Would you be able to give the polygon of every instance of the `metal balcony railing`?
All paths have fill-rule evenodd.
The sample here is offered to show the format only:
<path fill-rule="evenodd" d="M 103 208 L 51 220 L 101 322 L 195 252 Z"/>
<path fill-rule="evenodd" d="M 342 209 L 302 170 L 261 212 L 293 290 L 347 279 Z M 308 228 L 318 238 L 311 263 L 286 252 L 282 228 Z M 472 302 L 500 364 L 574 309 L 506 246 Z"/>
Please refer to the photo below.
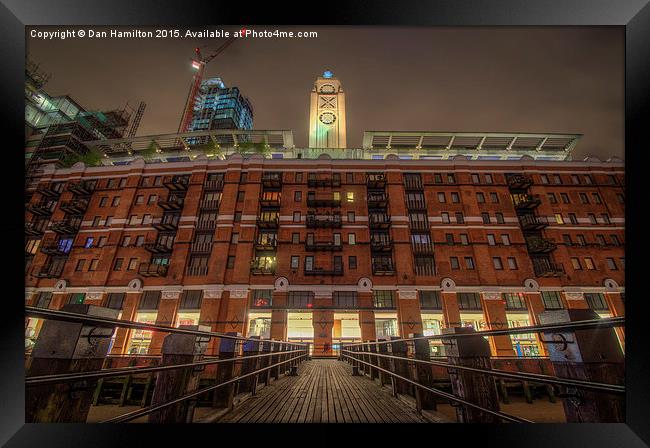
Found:
<path fill-rule="evenodd" d="M 310 195 L 307 199 L 307 205 L 310 207 L 340 207 L 341 202 L 340 198 L 335 198 L 331 195 L 327 196 L 315 196 Z"/>
<path fill-rule="evenodd" d="M 423 189 L 423 185 L 421 177 L 409 177 L 405 176 L 404 179 L 404 186 L 406 190 L 421 190 Z"/>
<path fill-rule="evenodd" d="M 198 266 L 188 266 L 186 273 L 189 276 L 204 276 L 208 274 L 208 266 L 206 265 L 202 265 Z"/>
<path fill-rule="evenodd" d="M 275 250 L 277 246 L 278 242 L 277 237 L 269 238 L 270 237 L 264 238 L 260 238 L 258 237 L 255 243 L 255 248 L 258 250 Z"/>
<path fill-rule="evenodd" d="M 170 254 L 173 250 L 173 243 L 165 242 L 165 243 L 155 240 L 157 241 L 149 241 L 144 243 L 144 249 L 154 254 Z"/>
<path fill-rule="evenodd" d="M 167 274 L 169 266 L 160 264 L 144 262 L 139 264 L 138 269 L 138 274 L 144 277 L 165 277 Z"/>
<path fill-rule="evenodd" d="M 413 253 L 419 255 L 432 255 L 434 252 L 434 248 L 433 243 L 413 243 L 412 241 L 411 245 Z"/>
<path fill-rule="evenodd" d="M 386 228 L 390 227 L 391 223 L 391 217 L 386 214 L 374 214 L 370 213 L 368 219 L 369 217 L 369 227 L 372 229 Z"/>
<path fill-rule="evenodd" d="M 77 233 L 80 227 L 82 222 L 82 218 L 67 218 L 57 221 L 52 222 L 50 227 L 53 232 L 60 234 L 72 234 Z"/>
<path fill-rule="evenodd" d="M 208 200 L 210 199 L 204 199 L 200 201 L 199 206 L 202 211 L 216 211 L 218 210 L 220 205 L 220 201 L 216 199 Z"/>
<path fill-rule="evenodd" d="M 276 263 L 262 259 L 256 258 L 251 261 L 250 271 L 252 274 L 259 275 L 271 275 L 275 274 Z"/>
<path fill-rule="evenodd" d="M 409 228 L 412 230 L 428 230 L 429 228 L 429 224 L 427 221 L 417 220 L 409 220 Z"/>
<path fill-rule="evenodd" d="M 368 188 L 379 189 L 384 188 L 386 184 L 386 179 L 384 174 L 374 173 L 376 174 L 366 174 L 366 183 Z"/>
<path fill-rule="evenodd" d="M 164 214 L 160 222 L 153 224 L 154 228 L 160 231 L 174 231 L 178 229 L 180 219 L 180 215 L 176 215 Z"/>
<path fill-rule="evenodd" d="M 307 183 L 309 187 L 340 187 L 341 183 L 340 177 L 333 176 L 327 177 L 322 177 L 320 178 L 316 176 L 310 176 Z"/>
<path fill-rule="evenodd" d="M 383 208 L 387 207 L 388 203 L 388 195 L 384 193 L 378 194 L 370 193 L 367 198 L 368 208 Z"/>
<path fill-rule="evenodd" d="M 191 252 L 195 254 L 210 254 L 212 251 L 213 245 L 213 241 L 204 241 L 202 242 L 193 242 L 190 247 Z"/>
<path fill-rule="evenodd" d="M 47 227 L 47 221 L 34 221 L 30 222 L 25 222 L 25 234 L 32 236 L 38 236 L 43 235 Z"/>
<path fill-rule="evenodd" d="M 224 181 L 223 179 L 216 179 L 214 180 L 209 180 L 204 183 L 204 190 L 209 191 L 219 191 L 223 189 Z"/>
<path fill-rule="evenodd" d="M 282 183 L 282 173 L 278 172 L 269 172 L 263 174 L 261 181 L 262 185 L 266 188 L 277 188 L 281 187 Z"/>
<path fill-rule="evenodd" d="M 51 241 L 43 244 L 40 247 L 41 252 L 45 254 L 52 255 L 65 255 L 69 254 L 72 248 L 70 244 L 62 244 L 58 241 Z"/>
<path fill-rule="evenodd" d="M 260 206 L 264 208 L 276 208 L 280 207 L 281 203 L 281 199 L 279 195 L 271 197 L 262 195 L 259 199 Z"/>
<path fill-rule="evenodd" d="M 69 182 L 67 188 L 71 192 L 76 195 L 81 196 L 88 196 L 92 194 L 95 189 L 96 181 L 77 181 L 73 182 Z"/>
<path fill-rule="evenodd" d="M 540 237 L 527 237 L 526 241 L 529 253 L 547 253 L 555 250 L 557 246 L 554 242 L 548 239 Z"/>
<path fill-rule="evenodd" d="M 395 275 L 396 271 L 393 263 L 379 262 L 372 262 L 372 268 L 373 274 L 378 275 Z"/>
<path fill-rule="evenodd" d="M 342 250 L 342 246 L 341 242 L 336 243 L 333 241 L 305 241 L 305 250 L 310 251 L 338 251 Z"/>
<path fill-rule="evenodd" d="M 63 262 L 58 264 L 47 264 L 43 266 L 38 270 L 36 271 L 34 275 L 39 278 L 60 278 L 64 270 L 64 266 Z"/>
<path fill-rule="evenodd" d="M 516 209 L 532 209 L 537 207 L 541 204 L 541 200 L 539 195 L 534 195 L 522 194 L 520 195 L 514 195 L 512 198 L 513 204 Z"/>
<path fill-rule="evenodd" d="M 162 199 L 157 202 L 158 206 L 165 210 L 181 210 L 184 205 L 184 198 L 173 195 L 169 195 L 166 199 Z"/>
<path fill-rule="evenodd" d="M 26 209 L 30 212 L 35 215 L 44 216 L 50 216 L 55 208 L 56 203 L 53 201 L 39 201 L 39 202 L 27 204 Z"/>
<path fill-rule="evenodd" d="M 509 176 L 507 181 L 509 189 L 526 189 L 532 186 L 533 182 L 532 178 L 528 176 L 524 175 L 512 175 L 514 176 Z"/>
<path fill-rule="evenodd" d="M 308 214 L 306 220 L 306 226 L 309 228 L 338 228 L 342 226 L 341 216 L 340 214 L 326 215 L 322 215 Z"/>
<path fill-rule="evenodd" d="M 343 267 L 339 265 L 338 266 L 334 266 L 330 269 L 326 269 L 321 267 L 313 267 L 309 269 L 305 267 L 304 271 L 304 275 L 312 275 L 335 276 L 339 276 L 343 275 Z"/>
<path fill-rule="evenodd" d="M 166 176 L 163 180 L 163 185 L 171 191 L 183 191 L 187 190 L 189 183 L 189 178 L 185 176 Z"/>
<path fill-rule="evenodd" d="M 422 199 L 407 199 L 406 201 L 406 205 L 409 210 L 426 210 L 426 204 L 424 200 Z"/>
<path fill-rule="evenodd" d="M 272 229 L 278 228 L 279 224 L 279 216 L 266 216 L 262 215 L 257 218 L 257 224 L 259 228 Z"/>
<path fill-rule="evenodd" d="M 62 189 L 63 184 L 42 184 L 37 186 L 36 191 L 42 195 L 51 198 L 57 198 L 61 195 Z"/>
<path fill-rule="evenodd" d="M 548 226 L 548 222 L 545 217 L 541 217 L 531 214 L 527 214 L 519 216 L 519 221 L 522 229 L 527 230 L 539 230 L 544 228 Z"/>
<path fill-rule="evenodd" d="M 534 272 L 537 277 L 556 277 L 560 276 L 564 274 L 564 269 L 561 265 L 553 263 L 549 261 L 542 261 L 534 260 L 533 263 Z"/>
<path fill-rule="evenodd" d="M 375 239 L 371 238 L 370 245 L 372 251 L 379 252 L 383 252 L 392 250 L 393 244 L 392 240 L 389 238 L 385 238 Z"/>
<path fill-rule="evenodd" d="M 88 199 L 74 199 L 72 200 L 61 202 L 60 209 L 66 213 L 72 215 L 80 215 L 84 213 L 88 207 L 89 203 Z"/>

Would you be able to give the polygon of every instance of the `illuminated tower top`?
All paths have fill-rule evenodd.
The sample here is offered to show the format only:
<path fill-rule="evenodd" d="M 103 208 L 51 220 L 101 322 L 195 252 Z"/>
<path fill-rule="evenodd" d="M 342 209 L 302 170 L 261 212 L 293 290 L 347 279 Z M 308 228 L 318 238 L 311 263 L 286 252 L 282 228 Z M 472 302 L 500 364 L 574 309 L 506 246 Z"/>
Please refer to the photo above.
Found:
<path fill-rule="evenodd" d="M 309 147 L 314 148 L 346 148 L 346 128 L 345 95 L 339 81 L 330 70 L 325 70 L 322 76 L 317 78 L 311 93 L 310 105 Z"/>

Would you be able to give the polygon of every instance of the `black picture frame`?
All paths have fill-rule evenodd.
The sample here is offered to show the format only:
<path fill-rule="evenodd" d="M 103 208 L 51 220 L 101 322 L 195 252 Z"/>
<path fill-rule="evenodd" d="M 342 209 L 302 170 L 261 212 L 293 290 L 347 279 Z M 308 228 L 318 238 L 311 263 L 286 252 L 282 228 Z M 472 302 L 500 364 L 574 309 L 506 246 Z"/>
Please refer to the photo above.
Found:
<path fill-rule="evenodd" d="M 444 436 L 450 437 L 449 443 L 525 446 L 613 446 L 640 447 L 650 445 L 650 380 L 650 358 L 644 332 L 644 299 L 639 277 L 645 267 L 643 253 L 647 246 L 642 218 L 646 200 L 644 174 L 650 152 L 646 135 L 650 117 L 650 7 L 647 0 L 512 0 L 385 1 L 318 4 L 280 4 L 276 2 L 253 4 L 232 1 L 108 0 L 2 0 L 0 7 L 0 45 L 3 100 L 3 148 L 4 211 L 0 226 L 6 247 L 4 255 L 2 349 L 0 353 L 2 400 L 0 415 L 0 442 L 9 446 L 135 446 L 139 443 L 154 444 L 154 440 L 195 445 L 235 443 L 311 443 L 322 440 L 331 443 L 441 443 Z M 627 301 L 626 350 L 626 424 L 448 425 L 412 427 L 381 425 L 350 429 L 268 425 L 251 432 L 248 426 L 170 425 L 132 425 L 24 424 L 24 370 L 22 280 L 24 275 L 18 262 L 24 213 L 22 200 L 13 192 L 22 187 L 23 159 L 25 25 L 193 25 L 202 23 L 233 24 L 299 24 L 434 26 L 617 26 L 625 28 L 625 135 L 627 244 L 626 290 L 630 287 L 635 297 Z M 387 433 L 396 438 L 388 442 Z"/>

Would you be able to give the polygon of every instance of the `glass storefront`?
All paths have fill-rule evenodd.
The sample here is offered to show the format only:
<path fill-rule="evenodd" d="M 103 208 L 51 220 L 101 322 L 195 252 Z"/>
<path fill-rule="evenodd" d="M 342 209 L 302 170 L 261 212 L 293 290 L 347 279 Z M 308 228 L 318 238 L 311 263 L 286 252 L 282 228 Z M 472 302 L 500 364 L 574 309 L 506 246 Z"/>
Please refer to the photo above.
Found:
<path fill-rule="evenodd" d="M 440 313 L 421 313 L 423 332 L 424 336 L 440 335 L 444 327 L 444 316 Z M 430 340 L 430 354 L 435 357 L 440 356 L 445 356 L 444 347 L 441 340 Z"/>
<path fill-rule="evenodd" d="M 131 335 L 128 347 L 127 353 L 131 355 L 143 355 L 147 354 L 152 337 L 153 332 L 145 330 L 135 329 L 131 331 Z M 136 313 L 135 322 L 155 324 L 157 317 L 157 311 L 152 312 L 140 312 Z"/>
<path fill-rule="evenodd" d="M 526 334 L 511 334 L 510 336 L 513 348 L 517 357 L 533 357 L 540 356 L 540 352 L 537 339 L 535 333 L 530 333 Z M 531 326 L 528 312 L 510 312 L 505 314 L 508 322 L 508 327 L 513 328 Z"/>
<path fill-rule="evenodd" d="M 395 337 L 399 336 L 399 332 L 397 322 L 397 313 L 382 313 L 375 311 L 375 319 L 376 335 L 377 339 L 382 338 Z"/>
<path fill-rule="evenodd" d="M 263 339 L 271 339 L 271 316 L 272 316 L 270 312 L 264 313 L 251 312 L 249 315 L 249 320 L 248 331 L 247 336 L 258 336 Z"/>

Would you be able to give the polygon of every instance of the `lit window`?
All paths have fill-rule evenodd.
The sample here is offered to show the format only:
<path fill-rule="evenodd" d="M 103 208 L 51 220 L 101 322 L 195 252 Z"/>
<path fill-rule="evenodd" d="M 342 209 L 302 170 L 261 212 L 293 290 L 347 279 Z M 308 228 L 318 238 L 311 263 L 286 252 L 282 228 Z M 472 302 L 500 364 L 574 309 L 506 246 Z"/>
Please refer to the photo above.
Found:
<path fill-rule="evenodd" d="M 502 270 L 503 268 L 502 262 L 500 257 L 493 257 L 493 263 L 496 270 Z"/>
<path fill-rule="evenodd" d="M 354 202 L 354 192 L 347 192 L 346 195 L 347 202 Z"/>
<path fill-rule="evenodd" d="M 291 269 L 297 269 L 299 268 L 300 258 L 299 256 L 291 256 Z"/>
<path fill-rule="evenodd" d="M 503 246 L 504 245 L 510 245 L 509 235 L 507 234 L 502 234 L 501 236 Z"/>
<path fill-rule="evenodd" d="M 495 240 L 495 236 L 492 234 L 488 234 L 487 237 L 488 245 L 493 246 L 496 244 Z"/>
<path fill-rule="evenodd" d="M 592 258 L 585 258 L 584 261 L 585 261 L 585 265 L 588 270 L 595 270 L 595 266 Z"/>
<path fill-rule="evenodd" d="M 356 243 L 356 237 L 354 233 L 349 233 L 348 236 L 348 244 L 353 245 L 357 244 Z"/>
<path fill-rule="evenodd" d="M 86 240 L 85 245 L 84 243 L 84 248 L 92 248 L 93 246 L 94 238 L 92 237 L 88 237 Z"/>
<path fill-rule="evenodd" d="M 555 215 L 556 223 L 559 224 L 564 224 L 564 221 L 562 215 L 556 213 Z"/>
<path fill-rule="evenodd" d="M 571 258 L 571 262 L 574 270 L 582 270 L 582 267 L 579 259 L 574 257 L 575 258 Z"/>
<path fill-rule="evenodd" d="M 507 262 L 508 260 L 508 263 L 509 269 L 514 270 L 518 269 L 517 268 L 517 266 L 516 259 L 513 257 L 508 257 Z"/>

